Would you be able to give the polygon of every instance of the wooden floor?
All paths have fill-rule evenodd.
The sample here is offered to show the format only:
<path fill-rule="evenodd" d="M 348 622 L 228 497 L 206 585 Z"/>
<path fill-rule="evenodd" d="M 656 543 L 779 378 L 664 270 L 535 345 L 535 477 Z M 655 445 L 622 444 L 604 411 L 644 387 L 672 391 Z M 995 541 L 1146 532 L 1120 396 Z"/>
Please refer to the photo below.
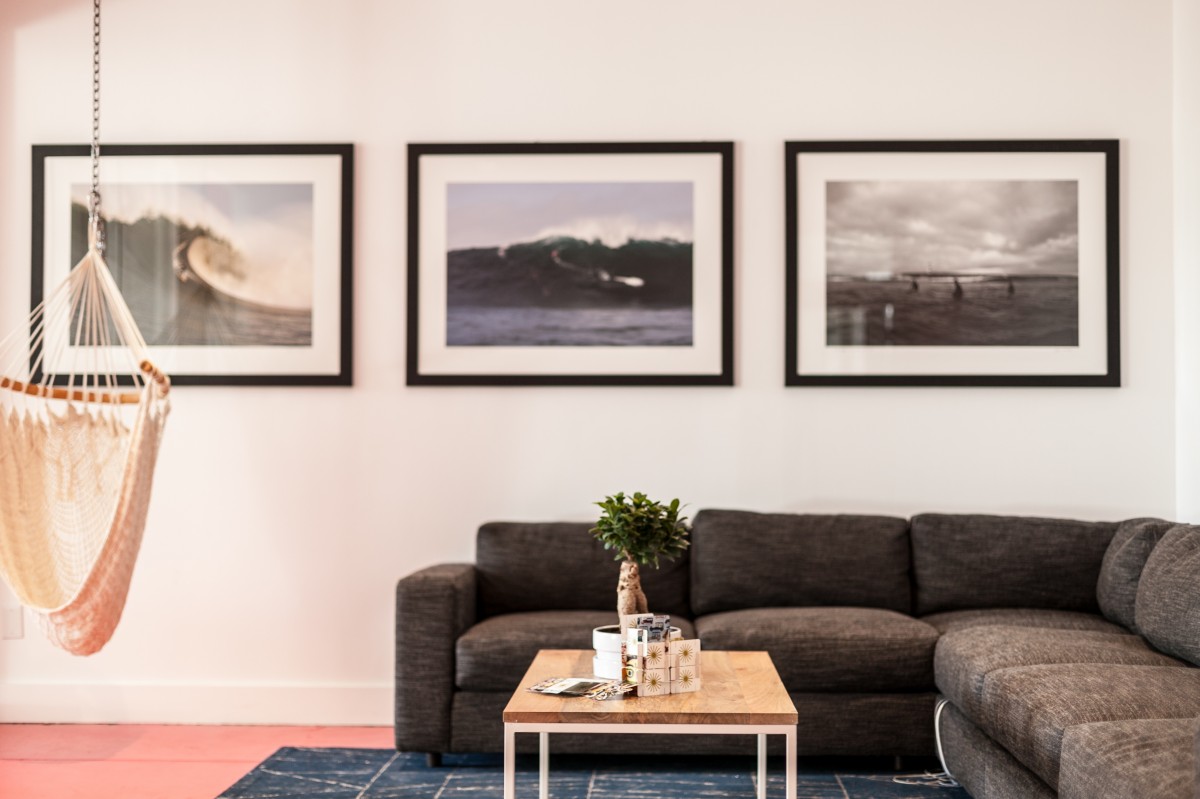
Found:
<path fill-rule="evenodd" d="M 0 798 L 30 799 L 214 799 L 260 761 L 282 746 L 391 748 L 393 744 L 391 727 L 318 727 L 0 724 Z"/>

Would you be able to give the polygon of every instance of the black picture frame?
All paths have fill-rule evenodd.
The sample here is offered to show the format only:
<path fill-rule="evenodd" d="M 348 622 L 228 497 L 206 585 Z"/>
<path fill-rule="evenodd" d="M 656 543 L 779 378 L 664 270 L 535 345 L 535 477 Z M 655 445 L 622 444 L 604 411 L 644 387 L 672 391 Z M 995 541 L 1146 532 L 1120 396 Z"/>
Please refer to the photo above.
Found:
<path fill-rule="evenodd" d="M 413 143 L 408 146 L 407 385 L 416 386 L 733 386 L 733 191 L 734 143 L 718 142 Z M 598 196 L 586 188 L 606 183 L 615 187 L 656 180 L 691 186 L 695 230 L 687 244 L 692 304 L 685 310 L 692 320 L 690 346 L 657 346 L 644 343 L 570 344 L 551 338 L 531 344 L 514 344 L 502 337 L 519 335 L 510 329 L 495 334 L 497 341 L 463 335 L 452 343 L 451 324 L 464 313 L 457 282 L 450 286 L 451 255 L 457 231 L 467 226 L 447 221 L 450 185 L 471 187 L 497 183 L 519 193 L 554 183 L 575 184 L 573 199 L 586 206 Z M 577 299 L 586 291 L 607 291 L 614 280 L 639 280 L 643 286 L 654 286 L 636 275 L 620 276 L 587 264 L 564 263 L 578 273 L 590 271 L 580 282 L 599 281 L 604 286 L 562 287 L 560 276 L 541 251 L 529 256 L 532 279 L 543 280 L 543 297 L 554 292 Z M 509 291 L 515 314 L 542 312 L 537 305 L 521 306 L 529 295 L 515 280 L 497 289 Z M 509 244 L 541 243 L 523 240 L 480 242 L 493 264 L 512 255 Z M 620 246 L 606 243 L 602 254 L 612 256 Z M 506 273 L 497 269 L 489 279 L 500 281 Z M 496 202 L 497 212 L 510 203 Z M 626 301 L 603 299 L 597 303 Z"/>
<path fill-rule="evenodd" d="M 101 209 L 109 235 L 106 259 L 144 332 L 152 355 L 176 386 L 350 386 L 353 382 L 353 245 L 354 145 L 349 143 L 287 143 L 279 144 L 114 144 L 101 146 Z M 81 247 L 79 189 L 90 178 L 89 145 L 34 145 L 32 149 L 32 267 L 31 302 L 34 307 L 74 264 Z M 177 283 L 187 283 L 178 252 L 189 253 L 187 241 L 168 259 L 162 247 L 175 246 L 175 239 L 208 235 L 235 248 L 239 240 L 254 235 L 257 252 L 271 252 L 271 232 L 286 232 L 293 247 L 278 247 L 294 259 L 285 278 L 311 271 L 311 280 L 294 281 L 293 293 L 309 292 L 307 312 L 302 296 L 285 309 L 221 291 L 225 287 L 199 279 L 192 270 L 190 287 L 170 286 L 172 272 Z M 120 217 L 123 192 L 129 192 L 127 206 L 135 207 L 134 196 L 156 198 L 137 219 Z M 266 256 L 257 261 L 280 274 L 282 257 Z M 156 236 L 138 236 L 135 225 L 152 226 Z M 155 293 L 139 287 L 152 281 L 160 287 Z M 140 266 L 124 267 L 126 259 Z"/>
<path fill-rule="evenodd" d="M 785 141 L 785 386 L 973 386 L 1120 387 L 1119 140 L 1104 139 L 1055 140 Z M 1008 240 L 998 251 L 971 251 L 987 268 L 943 271 L 904 264 L 904 257 L 869 260 L 884 249 L 875 241 L 854 252 L 871 214 L 887 207 L 887 193 L 912 187 L 911 203 L 916 207 L 926 196 L 921 181 L 940 182 L 948 189 L 979 190 L 981 202 L 991 189 L 982 184 L 1011 182 L 1003 190 L 1029 187 L 1067 198 L 1056 212 L 1069 219 L 1069 185 L 1075 183 L 1075 343 L 1070 344 L 1070 271 L 1037 273 L 1036 253 L 1021 266 L 1017 255 L 1034 253 Z M 917 333 L 911 325 L 904 334 L 920 345 L 881 347 L 879 337 L 895 336 L 903 309 L 911 304 L 908 320 L 924 312 L 915 305 L 923 281 L 956 299 L 963 297 L 959 281 L 1006 282 L 1009 296 L 1024 297 L 1014 284 L 1041 279 L 1041 298 L 1062 295 L 1055 306 L 1064 309 L 1057 320 L 1047 319 L 1045 340 L 1066 343 L 958 347 L 958 341 L 985 336 L 984 324 L 970 330 L 967 314 L 961 327 Z M 897 253 L 911 254 L 939 251 L 903 240 L 892 215 L 876 231 Z M 863 313 L 848 323 L 843 300 L 859 287 L 852 313 Z M 911 302 L 885 283 L 908 280 Z M 873 321 L 886 288 L 897 302 L 883 305 L 882 323 Z M 1054 246 L 1069 247 L 1070 235 L 1045 243 L 1044 255 Z M 913 223 L 908 232 L 939 231 L 937 225 Z M 1008 341 L 1035 335 L 1033 326 L 1016 335 L 1009 327 Z M 873 264 L 881 271 L 852 273 Z M 841 343 L 856 336 L 870 343 Z M 1005 236 L 984 231 L 998 242 Z"/>

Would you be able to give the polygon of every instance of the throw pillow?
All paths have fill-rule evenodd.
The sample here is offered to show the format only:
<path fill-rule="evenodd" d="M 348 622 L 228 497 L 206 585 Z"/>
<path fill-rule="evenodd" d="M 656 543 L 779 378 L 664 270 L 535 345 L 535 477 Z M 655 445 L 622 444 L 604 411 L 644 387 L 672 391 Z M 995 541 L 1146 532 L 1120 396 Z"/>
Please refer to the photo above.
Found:
<path fill-rule="evenodd" d="M 1164 536 L 1149 557 L 1139 585 L 1136 603 L 1136 619 L 1138 631 L 1157 649 L 1200 666 L 1200 579 L 1200 526 L 1176 525 Z"/>
<path fill-rule="evenodd" d="M 1147 560 L 1158 542 L 1175 523 L 1153 518 L 1138 518 L 1125 521 L 1120 524 L 1104 556 L 1096 591 L 1098 604 L 1103 615 L 1109 620 L 1136 632 L 1135 609 L 1138 587 Z"/>

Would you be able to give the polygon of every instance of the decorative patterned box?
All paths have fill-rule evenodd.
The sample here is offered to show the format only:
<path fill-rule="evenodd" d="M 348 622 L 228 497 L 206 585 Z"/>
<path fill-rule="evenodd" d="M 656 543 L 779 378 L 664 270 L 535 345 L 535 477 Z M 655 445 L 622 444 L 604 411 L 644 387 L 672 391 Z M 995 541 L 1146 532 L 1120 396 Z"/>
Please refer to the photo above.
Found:
<path fill-rule="evenodd" d="M 669 617 L 658 617 L 651 614 L 623 617 L 635 623 L 655 625 L 659 638 L 665 628 L 671 631 L 665 640 L 648 640 L 654 632 L 642 626 L 627 627 L 622 649 L 622 661 L 621 677 L 625 683 L 637 686 L 637 696 L 656 696 L 697 691 L 700 687 L 700 640 L 683 638 L 678 628 L 669 628 Z"/>
<path fill-rule="evenodd" d="M 698 665 L 700 654 L 700 641 L 697 639 L 690 639 L 684 640 L 680 640 L 671 642 L 671 648 L 672 654 L 678 666 L 693 666 Z"/>
<path fill-rule="evenodd" d="M 664 669 L 669 666 L 668 659 L 668 642 L 650 642 L 648 643 L 639 643 L 638 648 L 638 655 L 643 661 L 647 670 L 652 669 Z"/>
<path fill-rule="evenodd" d="M 659 696 L 671 693 L 671 685 L 665 669 L 647 669 L 642 672 L 642 678 L 638 685 L 637 696 Z"/>
<path fill-rule="evenodd" d="M 695 667 L 690 666 L 677 668 L 672 676 L 670 687 L 671 693 L 679 693 L 694 692 L 699 690 L 701 683 L 698 671 Z"/>
<path fill-rule="evenodd" d="M 626 630 L 631 629 L 637 629 L 642 621 L 653 621 L 654 614 L 628 614 L 620 616 L 620 624 L 621 628 Z"/>

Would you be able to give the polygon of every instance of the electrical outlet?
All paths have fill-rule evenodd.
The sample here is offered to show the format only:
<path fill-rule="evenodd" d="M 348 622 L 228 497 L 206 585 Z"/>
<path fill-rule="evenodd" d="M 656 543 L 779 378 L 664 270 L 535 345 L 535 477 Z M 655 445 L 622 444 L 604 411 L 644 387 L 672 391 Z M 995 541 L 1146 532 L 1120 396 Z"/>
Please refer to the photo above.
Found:
<path fill-rule="evenodd" d="M 13 607 L 7 607 L 3 609 L 3 639 L 12 640 L 24 638 L 24 618 L 23 609 L 20 605 Z"/>

